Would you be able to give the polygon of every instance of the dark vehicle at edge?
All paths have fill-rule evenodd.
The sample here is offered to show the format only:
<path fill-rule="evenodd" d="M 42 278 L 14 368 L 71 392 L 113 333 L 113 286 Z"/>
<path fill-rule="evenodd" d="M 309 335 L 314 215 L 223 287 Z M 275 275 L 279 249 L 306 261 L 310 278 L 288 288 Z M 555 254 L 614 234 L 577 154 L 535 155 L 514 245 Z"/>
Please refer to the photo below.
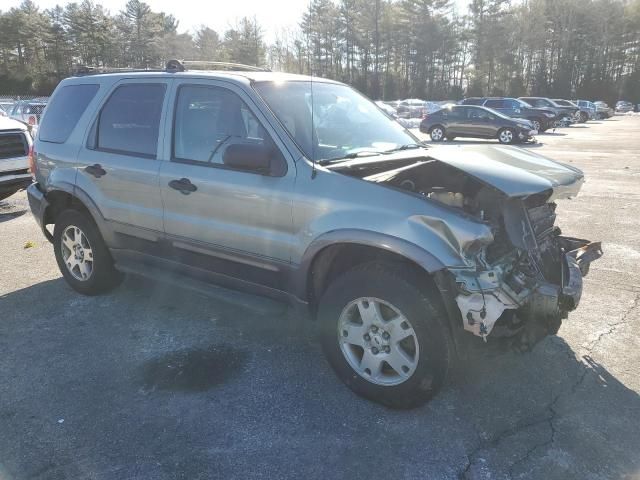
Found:
<path fill-rule="evenodd" d="M 420 126 L 420 132 L 429 133 L 432 141 L 437 142 L 447 139 L 452 140 L 458 137 L 463 137 L 497 139 L 500 143 L 509 144 L 520 142 L 530 141 L 536 133 L 531 123 L 527 120 L 510 118 L 494 110 L 482 106 L 464 105 L 451 105 L 425 117 Z"/>
<path fill-rule="evenodd" d="M 519 97 L 519 99 L 537 108 L 546 108 L 556 112 L 557 116 L 556 120 L 558 123 L 562 122 L 567 123 L 573 120 L 576 114 L 579 110 L 579 107 L 575 106 L 563 106 L 558 104 L 549 98 L 543 97 Z"/>
<path fill-rule="evenodd" d="M 521 118 L 529 120 L 533 125 L 534 129 L 539 132 L 543 132 L 552 127 L 558 113 L 548 108 L 537 108 L 532 106 L 521 100 L 508 97 L 471 97 L 462 101 L 460 105 L 474 105 L 487 107 L 513 118 Z"/>

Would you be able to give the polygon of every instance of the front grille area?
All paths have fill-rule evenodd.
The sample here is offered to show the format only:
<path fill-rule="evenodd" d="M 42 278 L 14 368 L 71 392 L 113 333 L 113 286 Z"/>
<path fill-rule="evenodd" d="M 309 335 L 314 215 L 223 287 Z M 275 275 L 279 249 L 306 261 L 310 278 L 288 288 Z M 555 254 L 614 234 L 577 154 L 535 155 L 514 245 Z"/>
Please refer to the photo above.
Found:
<path fill-rule="evenodd" d="M 23 132 L 15 132 L 13 133 L 0 133 L 0 159 L 3 159 L 26 156 L 28 153 L 28 144 Z"/>
<path fill-rule="evenodd" d="M 540 206 L 527 209 L 527 213 L 532 228 L 534 232 L 538 248 L 537 262 L 541 272 L 547 281 L 557 284 L 561 283 L 561 270 L 560 266 L 562 261 L 561 251 L 556 238 L 561 234 L 559 227 L 555 226 L 556 212 L 556 203 L 547 203 Z"/>

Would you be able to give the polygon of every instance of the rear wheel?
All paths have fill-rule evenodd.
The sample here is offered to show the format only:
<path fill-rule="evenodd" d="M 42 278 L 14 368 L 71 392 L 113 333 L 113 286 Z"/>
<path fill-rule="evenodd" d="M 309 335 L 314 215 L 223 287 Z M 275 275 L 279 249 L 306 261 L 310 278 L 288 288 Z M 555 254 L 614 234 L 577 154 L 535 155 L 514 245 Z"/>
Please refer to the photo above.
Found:
<path fill-rule="evenodd" d="M 64 210 L 57 218 L 53 236 L 54 251 L 59 268 L 65 279 L 70 286 L 80 293 L 87 295 L 94 295 L 108 291 L 120 283 L 122 276 L 114 267 L 112 258 L 97 227 L 91 218 L 86 214 L 77 210 Z"/>
<path fill-rule="evenodd" d="M 353 268 L 331 284 L 320 300 L 318 317 L 320 322 L 321 342 L 326 357 L 340 379 L 357 394 L 393 408 L 412 408 L 427 401 L 439 390 L 446 378 L 452 353 L 451 341 L 444 323 L 445 315 L 438 299 L 419 277 L 407 269 L 388 264 L 374 262 Z"/>
<path fill-rule="evenodd" d="M 437 142 L 443 141 L 445 137 L 445 128 L 439 125 L 435 125 L 437 126 L 432 127 L 430 131 L 430 136 L 432 141 Z"/>
<path fill-rule="evenodd" d="M 516 136 L 514 131 L 510 128 L 504 128 L 498 132 L 498 139 L 500 143 L 505 144 L 511 144 L 515 142 Z"/>

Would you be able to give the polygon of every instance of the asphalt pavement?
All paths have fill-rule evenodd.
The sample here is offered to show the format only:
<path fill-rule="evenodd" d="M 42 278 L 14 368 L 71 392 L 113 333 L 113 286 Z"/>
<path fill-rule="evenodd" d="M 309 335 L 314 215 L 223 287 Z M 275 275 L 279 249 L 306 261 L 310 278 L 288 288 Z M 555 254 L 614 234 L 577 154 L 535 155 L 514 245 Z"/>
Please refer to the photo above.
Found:
<path fill-rule="evenodd" d="M 72 291 L 60 277 L 51 248 L 32 218 L 23 192 L 0 204 L 0 479 L 287 479 L 346 478 L 357 479 L 640 479 L 640 290 L 640 117 L 615 117 L 608 120 L 577 125 L 537 137 L 541 143 L 524 147 L 585 170 L 587 181 L 577 199 L 559 201 L 559 224 L 565 234 L 603 242 L 604 257 L 592 265 L 581 303 L 554 337 L 546 338 L 532 353 L 479 357 L 461 364 L 440 395 L 423 407 L 409 411 L 393 411 L 355 396 L 338 381 L 323 358 L 312 327 L 279 305 L 254 302 L 251 297 L 213 298 L 177 287 L 130 277 L 111 294 L 86 298 Z"/>

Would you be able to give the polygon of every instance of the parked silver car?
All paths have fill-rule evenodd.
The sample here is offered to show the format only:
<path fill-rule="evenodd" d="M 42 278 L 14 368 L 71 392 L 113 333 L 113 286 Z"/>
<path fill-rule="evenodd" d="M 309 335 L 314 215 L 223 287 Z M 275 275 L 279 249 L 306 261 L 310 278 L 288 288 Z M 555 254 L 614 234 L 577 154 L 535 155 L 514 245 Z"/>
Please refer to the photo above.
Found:
<path fill-rule="evenodd" d="M 47 104 L 47 99 L 43 98 L 35 98 L 37 99 L 23 100 L 16 101 L 11 108 L 9 116 L 15 120 L 20 121 L 35 129 L 39 125 L 42 114 Z"/>
<path fill-rule="evenodd" d="M 27 189 L 32 212 L 53 245 L 57 262 L 66 281 L 81 294 L 97 294 L 118 285 L 122 271 L 214 288 L 239 289 L 289 302 L 317 320 L 323 349 L 336 374 L 358 394 L 393 407 L 409 408 L 429 400 L 442 385 L 453 360 L 466 357 L 470 343 L 507 343 L 517 350 L 528 350 L 540 339 L 557 332 L 563 318 L 578 305 L 590 262 L 601 256 L 600 244 L 561 235 L 555 224 L 556 200 L 576 196 L 585 178 L 580 170 L 511 146 L 477 146 L 449 149 L 424 148 L 420 141 L 351 87 L 334 81 L 262 71 L 189 71 L 173 60 L 163 72 L 123 73 L 65 79 L 57 88 L 43 118 L 35 144 L 35 183 Z"/>

